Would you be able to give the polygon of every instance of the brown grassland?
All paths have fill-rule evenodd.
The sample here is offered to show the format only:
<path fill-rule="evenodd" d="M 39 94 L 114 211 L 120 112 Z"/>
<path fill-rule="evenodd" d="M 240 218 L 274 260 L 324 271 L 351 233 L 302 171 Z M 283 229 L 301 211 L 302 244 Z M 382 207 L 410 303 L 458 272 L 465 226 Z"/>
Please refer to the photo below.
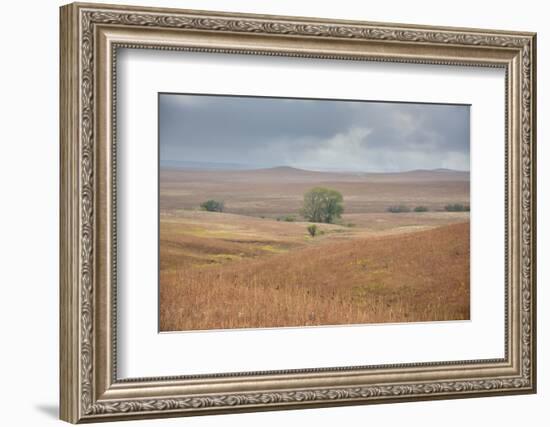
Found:
<path fill-rule="evenodd" d="M 447 212 L 442 208 L 448 203 L 469 203 L 469 181 L 467 175 L 451 171 L 364 175 L 312 172 L 282 168 L 248 171 L 161 171 L 160 208 L 160 330 L 167 331 L 399 322 L 461 320 L 470 319 L 470 238 L 468 212 Z M 320 233 L 312 238 L 307 231 L 308 224 L 298 215 L 304 191 L 318 185 L 334 188 L 343 193 L 346 210 L 339 224 L 318 224 Z M 208 199 L 225 200 L 224 213 L 199 211 L 199 204 Z M 388 213 L 385 208 L 395 204 L 429 207 L 429 212 Z"/>

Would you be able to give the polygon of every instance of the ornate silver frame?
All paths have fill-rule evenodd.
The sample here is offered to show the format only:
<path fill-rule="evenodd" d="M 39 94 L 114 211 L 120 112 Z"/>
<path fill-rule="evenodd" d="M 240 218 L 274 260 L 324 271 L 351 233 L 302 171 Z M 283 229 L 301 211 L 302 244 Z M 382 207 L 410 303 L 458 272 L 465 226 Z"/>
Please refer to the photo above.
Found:
<path fill-rule="evenodd" d="M 536 392 L 535 286 L 536 211 L 535 162 L 535 33 L 525 33 L 346 21 L 88 4 L 73 4 L 61 7 L 61 30 L 60 133 L 61 137 L 60 350 L 61 418 L 71 423 L 189 415 L 482 396 Z M 282 371 L 167 378 L 116 379 L 116 188 L 114 180 L 116 168 L 115 136 L 116 124 L 116 53 L 118 47 L 162 49 L 340 59 L 501 67 L 506 70 L 506 177 L 506 321 L 505 355 L 503 359 Z"/>

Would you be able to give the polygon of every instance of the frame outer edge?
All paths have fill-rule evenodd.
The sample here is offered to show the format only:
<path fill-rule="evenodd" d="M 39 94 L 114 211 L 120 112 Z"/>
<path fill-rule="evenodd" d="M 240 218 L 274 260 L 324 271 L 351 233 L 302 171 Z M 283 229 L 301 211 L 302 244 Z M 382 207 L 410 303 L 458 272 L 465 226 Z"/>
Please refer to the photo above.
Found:
<path fill-rule="evenodd" d="M 537 370 L 538 366 L 537 361 L 537 274 L 537 185 L 537 106 L 537 33 L 533 33 L 531 37 L 531 99 L 530 109 L 531 119 L 531 202 L 531 273 L 531 348 L 531 383 L 532 393 L 536 394 L 538 383 Z"/>
<path fill-rule="evenodd" d="M 362 26 L 367 25 L 379 27 L 396 28 L 414 30 L 451 31 L 466 32 L 482 34 L 533 37 L 536 32 L 499 29 L 493 28 L 482 28 L 458 26 L 442 26 L 431 24 L 415 24 L 392 21 L 373 21 L 361 19 L 340 19 L 316 17 L 312 15 L 297 15 L 299 16 L 281 14 L 212 10 L 206 9 L 193 9 L 174 6 L 151 6 L 107 3 L 99 2 L 77 1 L 71 4 L 82 9 L 92 9 L 108 11 L 125 11 L 129 13 L 178 14 L 184 13 L 198 17 L 215 18 L 250 18 L 269 21 L 277 20 L 306 24 L 310 23 L 349 26 L 358 25 Z"/>
<path fill-rule="evenodd" d="M 78 121 L 79 117 L 78 110 L 78 27 L 77 10 L 74 5 L 60 6 L 60 37 L 59 41 L 60 53 L 60 91 L 59 95 L 60 109 L 59 125 L 60 143 L 60 236 L 60 285 L 59 293 L 60 309 L 59 339 L 60 351 L 60 369 L 59 373 L 60 383 L 60 396 L 59 419 L 75 424 L 79 419 L 79 361 L 80 357 L 79 346 L 79 281 L 78 277 L 79 265 L 79 245 L 78 232 L 79 228 L 78 185 Z"/>
<path fill-rule="evenodd" d="M 89 20 L 80 21 L 82 9 L 87 6 L 93 11 L 123 11 L 152 12 L 148 8 L 79 3 L 61 7 L 60 62 L 60 160 L 61 166 L 60 233 L 60 349 L 61 419 L 72 423 L 174 416 L 331 406 L 382 402 L 378 394 L 365 397 L 355 389 L 299 390 L 279 393 L 271 391 L 259 395 L 248 393 L 200 396 L 183 399 L 157 399 L 97 401 L 94 395 L 96 384 L 94 376 L 95 332 L 91 323 L 97 294 L 92 294 L 97 279 L 88 268 L 95 265 L 93 241 L 97 225 L 94 220 L 94 207 L 97 203 L 94 176 L 96 169 L 94 123 L 95 107 L 89 112 L 89 104 L 95 104 L 94 69 L 90 75 L 88 60 L 94 68 L 94 37 L 80 30 L 88 28 Z M 525 310 L 531 312 L 524 319 L 528 331 L 524 336 L 523 355 L 528 363 L 522 377 L 504 381 L 502 387 L 496 382 L 479 380 L 462 382 L 473 387 L 468 393 L 453 388 L 454 383 L 438 384 L 397 384 L 399 394 L 394 395 L 391 388 L 380 387 L 380 397 L 390 393 L 390 401 L 431 400 L 442 398 L 459 398 L 488 395 L 532 393 L 536 391 L 535 288 L 536 222 L 535 146 L 536 142 L 535 114 L 536 34 L 496 32 L 468 30 L 457 43 L 452 28 L 427 27 L 433 34 L 426 36 L 411 30 L 418 27 L 406 26 L 397 35 L 397 40 L 418 41 L 426 45 L 455 44 L 498 46 L 502 48 L 530 50 L 524 58 L 530 62 L 527 93 L 531 96 L 524 99 L 525 109 L 530 116 L 523 124 L 531 136 L 522 141 L 529 152 L 523 159 L 529 163 L 526 201 L 529 207 L 524 219 L 531 228 L 526 232 L 529 239 L 525 251 L 528 263 L 524 298 Z M 272 17 L 285 20 L 291 34 L 310 38 L 309 28 L 320 32 L 314 36 L 329 39 L 364 38 L 358 28 L 345 28 L 349 33 L 333 33 L 332 29 L 315 19 L 281 17 Z M 250 19 L 249 24 L 263 23 L 260 15 L 226 15 L 215 12 L 195 12 L 199 15 L 197 28 L 207 31 L 229 31 L 218 27 L 215 18 L 239 16 Z M 233 28 L 234 23 L 229 23 L 229 30 L 248 33 L 257 31 L 254 26 Z M 142 23 L 132 21 L 133 13 L 126 24 L 141 26 L 152 26 L 146 15 Z M 265 33 L 283 33 L 281 28 L 268 26 Z M 161 9 L 167 13 L 193 12 L 174 9 Z M 102 20 L 111 24 L 112 17 L 108 12 Z M 306 23 L 305 31 L 299 23 Z M 389 32 L 393 24 L 386 24 Z M 195 29 L 195 22 L 188 26 Z"/>

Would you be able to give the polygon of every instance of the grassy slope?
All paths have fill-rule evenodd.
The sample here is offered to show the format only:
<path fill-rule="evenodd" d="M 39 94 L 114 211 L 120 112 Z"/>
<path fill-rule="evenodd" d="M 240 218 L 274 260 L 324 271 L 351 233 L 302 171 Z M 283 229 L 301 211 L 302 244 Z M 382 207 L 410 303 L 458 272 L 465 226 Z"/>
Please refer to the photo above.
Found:
<path fill-rule="evenodd" d="M 334 225 L 322 226 L 326 233 L 318 239 L 307 238 L 304 223 L 284 223 L 234 215 L 195 212 L 183 220 L 177 216 L 163 216 L 161 223 L 161 330 L 176 330 L 287 326 L 469 319 L 469 223 L 465 222 L 433 228 L 407 225 L 407 221 L 393 226 L 389 232 L 380 231 L 369 222 L 358 230 Z M 400 217 L 390 214 L 388 221 Z M 467 219 L 458 215 L 453 221 Z"/>

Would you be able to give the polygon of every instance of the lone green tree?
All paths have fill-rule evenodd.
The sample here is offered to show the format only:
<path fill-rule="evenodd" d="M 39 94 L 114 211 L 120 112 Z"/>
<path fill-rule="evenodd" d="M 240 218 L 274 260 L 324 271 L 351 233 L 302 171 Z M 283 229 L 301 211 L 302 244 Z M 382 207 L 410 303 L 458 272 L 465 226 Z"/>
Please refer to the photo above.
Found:
<path fill-rule="evenodd" d="M 343 211 L 343 198 L 342 194 L 335 190 L 322 187 L 315 187 L 304 194 L 304 198 L 303 207 L 301 212 L 305 219 L 311 222 L 324 223 L 332 223 L 342 215 Z"/>

